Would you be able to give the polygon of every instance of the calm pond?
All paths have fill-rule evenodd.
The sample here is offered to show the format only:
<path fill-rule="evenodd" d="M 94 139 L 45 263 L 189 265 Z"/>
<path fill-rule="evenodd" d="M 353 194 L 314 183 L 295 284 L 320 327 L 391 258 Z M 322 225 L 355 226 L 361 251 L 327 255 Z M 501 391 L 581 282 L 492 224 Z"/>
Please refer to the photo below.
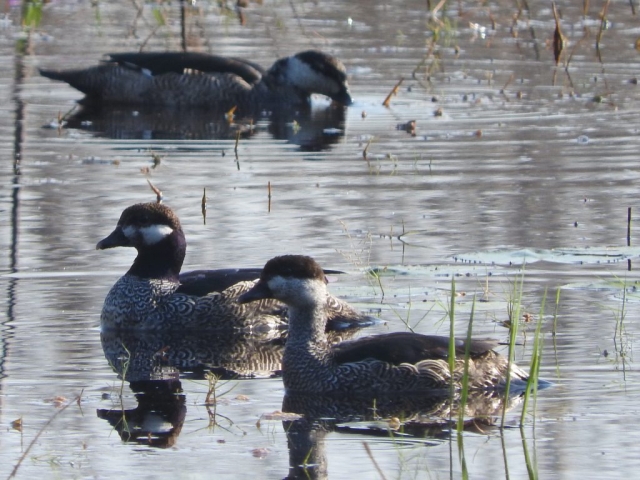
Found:
<path fill-rule="evenodd" d="M 634 478 L 640 468 L 638 421 L 640 381 L 634 359 L 640 301 L 636 288 L 640 235 L 633 222 L 627 248 L 627 209 L 639 216 L 640 22 L 635 2 L 558 2 L 557 13 L 565 43 L 557 66 L 554 56 L 555 14 L 550 1 L 426 1 L 421 0 L 289 2 L 274 0 L 247 3 L 238 16 L 235 2 L 191 1 L 184 20 L 187 49 L 246 58 L 268 67 L 278 58 L 314 47 L 337 56 L 347 67 L 354 105 L 343 111 L 316 97 L 312 111 L 282 118 L 236 119 L 235 125 L 205 112 L 71 111 L 83 96 L 65 84 L 40 77 L 38 68 L 88 67 L 110 52 L 180 50 L 183 41 L 180 2 L 53 0 L 40 7 L 8 0 L 0 2 L 0 211 L 0 326 L 0 477 L 33 478 L 285 478 L 461 478 Z M 473 336 L 508 341 L 507 321 L 517 285 L 524 278 L 517 362 L 528 370 L 536 325 L 543 321 L 542 377 L 556 385 L 539 393 L 519 429 L 522 403 L 513 402 L 504 427 L 475 424 L 458 437 L 437 426 L 408 421 L 413 405 L 381 411 L 379 421 L 332 423 L 329 418 L 318 431 L 299 431 L 282 415 L 284 391 L 280 378 L 228 380 L 216 386 L 216 407 L 206 406 L 209 385 L 203 374 L 186 374 L 167 383 L 162 405 L 150 403 L 137 379 L 122 380 L 111 366 L 114 356 L 99 329 L 101 304 L 112 283 L 129 268 L 135 253 L 130 249 L 95 251 L 96 243 L 112 231 L 124 207 L 156 198 L 148 179 L 179 214 L 189 245 L 184 269 L 261 266 L 271 257 L 289 252 L 312 255 L 325 267 L 348 272 L 329 285 L 331 292 L 383 321 L 365 334 L 408 330 L 447 335 L 452 275 L 456 280 L 456 332 L 464 336 L 475 298 Z M 139 435 L 128 437 L 120 428 L 123 407 Z M 387 108 L 381 103 L 402 77 L 403 82 Z M 287 399 L 286 410 L 297 410 L 296 399 Z M 206 222 L 200 205 L 206 188 Z M 405 431 L 391 428 L 406 420 Z M 379 280 L 365 273 L 375 267 Z"/>

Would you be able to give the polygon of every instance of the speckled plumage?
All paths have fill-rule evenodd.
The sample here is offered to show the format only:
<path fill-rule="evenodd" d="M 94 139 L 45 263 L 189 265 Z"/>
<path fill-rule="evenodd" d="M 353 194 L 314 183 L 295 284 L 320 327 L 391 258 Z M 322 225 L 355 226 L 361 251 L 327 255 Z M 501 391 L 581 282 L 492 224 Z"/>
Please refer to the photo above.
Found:
<path fill-rule="evenodd" d="M 237 302 L 238 296 L 250 290 L 256 281 L 242 281 L 234 282 L 234 278 L 246 279 L 243 270 L 225 270 L 219 280 L 212 285 L 207 285 L 207 294 L 189 294 L 180 292 L 180 272 L 186 251 L 186 241 L 179 219 L 168 206 L 152 203 L 134 205 L 124 210 L 114 231 L 96 245 L 97 250 L 122 246 L 135 247 L 138 254 L 128 272 L 117 281 L 106 296 L 101 315 L 101 325 L 103 329 L 125 329 L 146 331 L 177 330 L 190 330 L 194 331 L 231 329 L 252 332 L 260 332 L 275 328 L 285 328 L 287 324 L 287 307 L 277 300 L 267 299 L 246 306 Z M 337 329 L 372 325 L 373 319 L 359 313 L 344 301 L 330 296 L 323 307 Z M 196 276 L 190 275 L 189 291 L 198 291 L 198 277 L 208 272 L 204 271 Z"/>
<path fill-rule="evenodd" d="M 327 340 L 325 330 L 327 318 L 322 306 L 328 294 L 322 270 L 312 258 L 302 256 L 288 255 L 271 259 L 266 265 L 257 284 L 239 298 L 240 303 L 275 298 L 289 306 L 289 332 L 283 359 L 283 380 L 287 391 L 313 393 L 383 394 L 405 392 L 430 392 L 449 389 L 451 380 L 451 374 L 446 356 L 448 338 L 415 334 L 406 332 L 375 336 L 331 346 Z M 507 359 L 490 350 L 496 343 L 478 340 L 471 342 L 469 366 L 470 378 L 469 384 L 472 389 L 503 388 L 507 373 Z M 528 375 L 516 365 L 511 365 L 512 382 L 523 385 Z M 459 384 L 464 366 L 463 356 L 457 360 L 453 381 Z M 456 341 L 456 353 L 464 352 L 464 342 Z"/>
<path fill-rule="evenodd" d="M 276 328 L 286 326 L 281 305 L 271 302 L 264 303 L 256 308 L 246 308 L 236 302 L 236 297 L 253 287 L 253 282 L 242 282 L 219 292 L 214 292 L 202 297 L 175 293 L 179 286 L 179 282 L 163 279 L 146 279 L 127 274 L 119 279 L 109 292 L 105 300 L 101 316 L 102 327 L 144 330 L 160 330 L 167 329 L 196 330 L 219 329 L 231 327 L 249 331 Z"/>
<path fill-rule="evenodd" d="M 235 106 L 242 110 L 255 110 L 307 104 L 312 93 L 325 95 L 344 105 L 352 104 L 344 65 L 336 58 L 322 52 L 310 50 L 280 59 L 267 71 L 253 63 L 244 60 L 197 53 L 128 53 L 108 55 L 109 62 L 91 68 L 75 70 L 40 70 L 41 75 L 56 80 L 64 81 L 85 94 L 84 103 L 110 104 L 220 109 L 225 111 Z"/>

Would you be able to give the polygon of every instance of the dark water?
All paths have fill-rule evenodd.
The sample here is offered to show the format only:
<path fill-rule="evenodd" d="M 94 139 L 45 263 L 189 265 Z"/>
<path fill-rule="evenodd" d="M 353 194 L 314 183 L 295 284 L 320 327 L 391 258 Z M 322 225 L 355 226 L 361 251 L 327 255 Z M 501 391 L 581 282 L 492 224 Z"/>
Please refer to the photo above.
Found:
<path fill-rule="evenodd" d="M 18 5 L 3 1 L 0 28 L 0 182 L 0 244 L 4 253 L 0 267 L 0 354 L 0 473 L 8 475 L 39 431 L 43 431 L 18 470 L 18 477 L 71 478 L 173 475 L 178 478 L 283 478 L 289 471 L 289 451 L 282 418 L 259 418 L 282 408 L 283 390 L 280 379 L 233 381 L 225 385 L 212 424 L 204 402 L 209 387 L 204 379 L 182 379 L 181 430 L 166 450 L 122 441 L 117 430 L 95 412 L 139 405 L 130 385 L 119 380 L 104 356 L 98 328 L 101 304 L 110 286 L 132 261 L 131 250 L 95 252 L 95 243 L 112 230 L 123 207 L 156 198 L 147 185 L 147 176 L 179 215 L 190 244 L 184 269 L 260 265 L 279 253 L 306 253 L 327 266 L 351 273 L 330 286 L 334 293 L 387 321 L 374 331 L 402 331 L 409 325 L 421 333 L 449 333 L 445 318 L 452 274 L 458 274 L 457 331 L 465 331 L 474 294 L 489 291 L 488 301 L 476 303 L 474 334 L 504 340 L 509 299 L 525 257 L 523 309 L 536 320 L 524 325 L 517 362 L 528 367 L 533 333 L 546 288 L 542 376 L 557 385 L 539 394 L 535 419 L 530 415 L 524 429 L 488 429 L 461 437 L 470 478 L 527 478 L 527 461 L 542 478 L 591 478 L 597 471 L 612 478 L 633 477 L 639 466 L 635 424 L 640 383 L 633 359 L 639 302 L 634 288 L 635 250 L 626 248 L 628 206 L 637 211 L 639 90 L 635 80 L 640 64 L 636 44 L 640 23 L 629 2 L 611 3 L 596 56 L 601 5 L 591 5 L 585 16 L 577 2 L 558 2 L 570 69 L 555 68 L 552 45 L 555 24 L 549 2 L 528 2 L 531 10 L 519 12 L 513 2 L 450 2 L 444 26 L 433 27 L 424 2 L 253 2 L 245 11 L 246 25 L 216 2 L 198 2 L 187 20 L 189 49 L 250 58 L 267 66 L 278 57 L 314 47 L 339 56 L 347 66 L 355 104 L 342 115 L 317 98 L 313 115 L 257 122 L 253 132 L 195 115 L 171 119 L 144 112 L 100 112 L 59 129 L 48 128 L 82 96 L 70 88 L 38 76 L 37 67 L 88 66 L 110 51 L 180 49 L 180 14 L 177 4 L 144 5 L 140 18 L 132 3 L 59 1 L 45 5 L 41 22 L 27 40 Z M 371 458 L 387 478 L 459 478 L 463 469 L 456 444 L 433 434 L 400 442 L 391 436 L 341 430 L 321 436 L 323 452 L 330 478 L 381 478 Z M 406 78 L 388 109 L 380 105 L 400 76 Z M 362 274 L 370 265 L 382 268 L 381 285 Z M 561 288 L 555 338 L 551 335 L 557 288 Z M 506 415 L 510 427 L 519 424 L 519 405 Z M 205 187 L 208 200 L 206 225 L 199 208 Z M 416 120 L 416 136 L 396 126 Z M 234 152 L 237 130 L 241 133 L 237 161 Z M 429 56 L 435 29 L 440 37 Z M 82 401 L 59 411 L 80 394 Z M 10 425 L 21 417 L 22 432 Z M 168 24 L 157 28 L 160 15 Z M 272 196 L 268 212 L 268 182 Z"/>

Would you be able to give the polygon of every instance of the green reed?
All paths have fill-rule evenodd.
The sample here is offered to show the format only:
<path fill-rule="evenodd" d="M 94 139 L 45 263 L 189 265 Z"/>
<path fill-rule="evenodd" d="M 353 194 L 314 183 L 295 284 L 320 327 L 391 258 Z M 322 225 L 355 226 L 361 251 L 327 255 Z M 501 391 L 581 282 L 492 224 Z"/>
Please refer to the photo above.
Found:
<path fill-rule="evenodd" d="M 545 288 L 539 314 L 538 323 L 536 327 L 534 338 L 533 347 L 529 370 L 529 376 L 526 387 L 520 421 L 520 427 L 524 424 L 525 419 L 530 396 L 533 395 L 533 418 L 535 424 L 535 410 L 537 398 L 540 363 L 542 354 L 543 340 L 541 337 L 541 329 L 543 322 L 544 313 L 547 294 L 547 289 Z M 560 298 L 557 294 L 556 299 Z M 557 313 L 557 305 L 556 310 Z"/>
<path fill-rule="evenodd" d="M 130 366 L 131 358 L 131 353 L 124 343 L 120 342 L 122 347 L 126 353 L 126 356 L 124 358 L 120 357 L 121 368 L 117 370 L 121 376 L 121 380 L 118 397 L 119 396 L 121 415 L 122 413 L 121 420 L 123 427 L 123 432 L 126 432 L 131 438 L 131 433 L 126 416 L 126 412 L 124 404 L 124 391 L 127 374 L 128 370 Z"/>
<path fill-rule="evenodd" d="M 464 437 L 459 429 L 457 433 L 457 438 L 458 452 L 461 470 L 461 476 L 462 480 L 466 480 L 469 478 L 469 474 L 466 459 L 464 452 Z"/>
<path fill-rule="evenodd" d="M 521 424 L 520 431 L 522 444 L 525 463 L 529 480 L 536 480 L 539 478 L 537 464 L 535 458 L 535 449 L 533 459 L 529 452 L 529 451 L 525 434 L 525 430 Z"/>
<path fill-rule="evenodd" d="M 461 390 L 458 410 L 457 429 L 457 437 L 458 453 L 462 471 L 462 479 L 465 480 L 469 478 L 468 469 L 464 452 L 463 434 L 465 413 L 469 390 L 469 375 L 470 353 L 470 349 L 472 334 L 472 330 L 475 308 L 476 297 L 474 294 L 466 337 L 464 357 L 464 366 L 461 381 Z"/>
<path fill-rule="evenodd" d="M 509 301 L 510 331 L 509 339 L 508 360 L 504 398 L 500 429 L 504 428 L 509 395 L 511 384 L 511 370 L 514 363 L 515 355 L 515 348 L 517 337 L 520 318 L 523 290 L 524 276 L 524 269 L 519 279 L 515 280 L 513 289 Z"/>
<path fill-rule="evenodd" d="M 42 20 L 44 3 L 43 0 L 32 0 L 22 3 L 22 21 L 23 27 L 30 30 L 35 28 L 39 26 Z"/>
<path fill-rule="evenodd" d="M 454 376 L 456 359 L 455 346 L 455 300 L 456 292 L 455 277 L 452 276 L 451 289 L 451 296 L 449 312 L 450 328 L 448 351 L 448 360 L 450 375 L 450 386 L 451 402 L 453 405 L 453 401 L 455 390 L 455 374 Z"/>
<path fill-rule="evenodd" d="M 552 335 L 555 336 L 557 331 L 557 322 L 558 314 L 560 299 L 561 288 L 559 286 L 556 292 L 556 300 L 554 313 L 553 322 Z"/>
<path fill-rule="evenodd" d="M 461 387 L 457 427 L 457 430 L 459 434 L 463 431 L 464 425 L 464 420 L 466 404 L 468 398 L 469 388 L 469 375 L 470 353 L 470 348 L 472 336 L 472 328 L 475 310 L 476 297 L 474 294 L 466 337 L 464 357 L 464 365 L 463 374 L 461 380 Z"/>
<path fill-rule="evenodd" d="M 613 339 L 615 350 L 622 362 L 622 368 L 623 380 L 626 381 L 627 365 L 627 353 L 630 347 L 628 338 L 626 333 L 625 320 L 627 313 L 627 279 L 621 280 L 622 300 L 620 309 L 615 313 L 616 321 L 615 329 Z"/>

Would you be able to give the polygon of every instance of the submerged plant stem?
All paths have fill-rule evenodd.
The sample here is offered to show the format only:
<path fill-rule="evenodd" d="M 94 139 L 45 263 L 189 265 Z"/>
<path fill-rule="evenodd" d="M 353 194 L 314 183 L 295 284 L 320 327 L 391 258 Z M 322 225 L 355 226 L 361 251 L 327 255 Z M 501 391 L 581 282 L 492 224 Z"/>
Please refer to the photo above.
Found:
<path fill-rule="evenodd" d="M 55 413 L 51 417 L 42 427 L 36 434 L 23 453 L 14 467 L 7 479 L 14 478 L 20 466 L 29 453 L 31 449 L 38 440 L 41 435 L 48 426 L 63 412 L 72 404 L 80 401 L 80 396 L 78 396 L 68 402 Z"/>
<path fill-rule="evenodd" d="M 363 442 L 363 445 L 365 449 L 367 454 L 371 460 L 378 473 L 383 480 L 386 480 L 386 477 L 375 459 L 369 446 L 367 442 Z"/>

